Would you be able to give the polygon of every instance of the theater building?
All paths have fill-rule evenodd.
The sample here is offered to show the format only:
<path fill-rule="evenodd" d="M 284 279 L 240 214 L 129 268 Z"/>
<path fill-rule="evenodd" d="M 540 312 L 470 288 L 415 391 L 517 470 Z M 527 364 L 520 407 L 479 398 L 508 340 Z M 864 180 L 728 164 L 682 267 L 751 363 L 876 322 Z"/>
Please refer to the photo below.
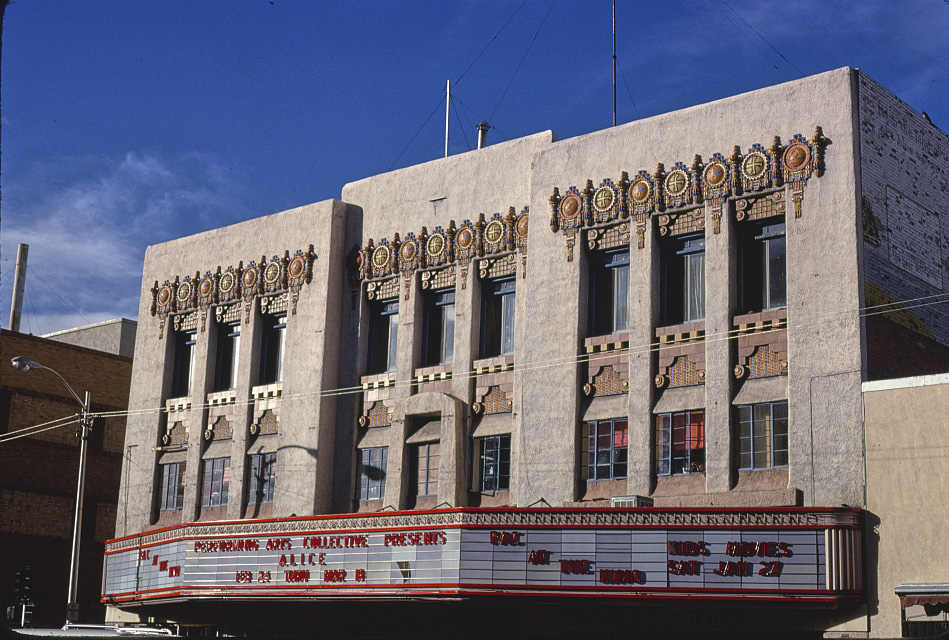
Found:
<path fill-rule="evenodd" d="M 318 629 L 326 635 L 379 637 L 501 634 L 518 638 L 629 634 L 631 629 L 675 635 L 872 636 L 880 609 L 867 600 L 874 569 L 868 559 L 863 383 L 876 378 L 937 373 L 949 363 L 949 315 L 944 304 L 918 304 L 946 293 L 947 136 L 940 130 L 860 71 L 846 68 L 562 141 L 547 132 L 349 183 L 340 197 L 147 248 L 127 431 L 131 452 L 125 463 L 116 538 L 106 548 L 102 598 L 115 620 L 164 620 L 234 631 Z"/>

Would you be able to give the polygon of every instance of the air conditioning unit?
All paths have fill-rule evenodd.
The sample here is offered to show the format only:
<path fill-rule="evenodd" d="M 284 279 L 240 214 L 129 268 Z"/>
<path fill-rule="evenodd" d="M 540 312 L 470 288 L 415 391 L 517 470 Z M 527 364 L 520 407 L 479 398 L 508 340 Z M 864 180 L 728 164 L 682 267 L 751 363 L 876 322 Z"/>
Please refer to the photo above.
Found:
<path fill-rule="evenodd" d="M 630 508 L 653 507 L 653 499 L 649 497 L 638 495 L 631 495 L 629 496 L 615 496 L 611 498 L 611 507 L 618 508 Z"/>

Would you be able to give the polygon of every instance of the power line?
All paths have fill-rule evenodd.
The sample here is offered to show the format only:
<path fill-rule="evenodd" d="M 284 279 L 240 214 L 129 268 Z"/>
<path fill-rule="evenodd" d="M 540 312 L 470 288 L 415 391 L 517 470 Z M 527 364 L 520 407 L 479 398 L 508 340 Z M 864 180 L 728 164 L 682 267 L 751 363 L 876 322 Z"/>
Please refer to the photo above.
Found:
<path fill-rule="evenodd" d="M 794 325 L 757 332 L 761 334 L 788 330 L 798 334 L 811 330 L 817 326 L 825 326 L 829 321 L 846 319 L 856 313 L 858 319 L 941 304 L 949 304 L 949 294 L 935 294 L 916 298 L 889 302 L 848 311 L 837 311 L 818 315 L 812 323 Z M 654 341 L 646 344 L 630 345 L 625 348 L 607 352 L 573 354 L 550 360 L 529 362 L 514 365 L 520 373 L 541 371 L 545 369 L 580 365 L 606 356 L 626 351 L 633 354 L 646 354 L 660 351 L 662 347 Z M 361 384 L 348 387 L 283 395 L 282 402 L 316 398 L 340 397 L 362 393 L 364 389 Z M 123 410 L 95 412 L 96 416 L 120 418 L 156 414 L 168 411 L 164 407 Z M 72 420 L 62 424 L 45 423 L 0 436 L 0 443 L 32 434 L 26 432 L 32 429 L 44 431 L 74 423 L 78 417 L 72 416 L 60 420 Z M 746 335 L 741 329 L 735 328 L 727 331 L 704 335 L 703 342 L 707 344 L 737 339 L 740 335 Z M 453 372 L 453 379 L 465 380 L 478 377 L 477 370 Z M 395 381 L 393 387 L 397 389 L 416 385 L 414 379 Z M 234 402 L 233 406 L 240 407 L 252 406 L 255 401 L 252 397 Z M 210 408 L 210 404 L 191 405 L 192 411 Z"/>
<path fill-rule="evenodd" d="M 779 56 L 803 78 L 806 75 L 792 63 L 769 41 L 733 8 L 728 3 L 726 0 L 720 0 L 721 3 L 739 19 L 743 23 L 774 51 Z"/>

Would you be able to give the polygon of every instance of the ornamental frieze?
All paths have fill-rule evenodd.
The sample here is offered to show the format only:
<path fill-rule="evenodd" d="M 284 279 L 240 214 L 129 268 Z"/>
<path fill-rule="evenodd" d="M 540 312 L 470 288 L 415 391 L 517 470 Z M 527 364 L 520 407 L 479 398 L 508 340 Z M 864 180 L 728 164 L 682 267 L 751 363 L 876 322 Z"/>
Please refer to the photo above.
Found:
<path fill-rule="evenodd" d="M 768 510 L 737 509 L 731 510 L 708 509 L 528 509 L 455 509 L 423 513 L 399 512 L 337 516 L 316 516 L 268 521 L 252 521 L 190 524 L 106 542 L 107 553 L 184 537 L 223 537 L 268 534 L 276 530 L 284 533 L 363 529 L 414 529 L 426 527 L 502 527 L 506 528 L 563 527 L 722 528 L 731 527 L 798 528 L 860 527 L 860 510 L 847 508 L 791 508 Z"/>
<path fill-rule="evenodd" d="M 370 299 L 379 298 L 380 281 L 402 277 L 404 296 L 408 299 L 414 274 L 419 271 L 425 273 L 432 270 L 460 269 L 461 289 L 465 288 L 468 271 L 473 260 L 486 257 L 517 253 L 521 255 L 522 274 L 526 274 L 526 258 L 529 208 L 525 207 L 520 214 L 516 214 L 514 207 L 510 207 L 506 215 L 495 213 L 489 219 L 482 213 L 475 222 L 466 219 L 458 227 L 452 219 L 445 230 L 438 225 L 431 232 L 424 226 L 417 236 L 412 232 L 406 233 L 404 241 L 398 232 L 390 239 L 384 238 L 374 241 L 371 237 L 363 248 L 354 248 L 350 260 L 351 281 L 354 303 L 361 281 L 368 281 Z M 423 284 L 428 283 L 440 276 L 431 275 L 423 279 Z"/>
<path fill-rule="evenodd" d="M 828 141 L 818 125 L 809 141 L 797 133 L 786 146 L 776 135 L 768 148 L 755 142 L 744 154 L 736 145 L 729 158 L 715 152 L 706 163 L 696 154 L 690 166 L 676 161 L 668 171 L 661 162 L 652 173 L 642 169 L 630 179 L 628 171 L 622 171 L 616 183 L 605 178 L 597 188 L 589 178 L 582 189 L 572 186 L 562 192 L 556 185 L 549 199 L 551 210 L 550 228 L 554 232 L 561 232 L 566 238 L 566 261 L 572 261 L 578 231 L 583 228 L 608 226 L 630 218 L 635 222 L 639 249 L 644 247 L 646 221 L 652 217 L 661 216 L 660 228 L 668 233 L 671 221 L 682 218 L 681 210 L 692 209 L 703 219 L 701 230 L 704 226 L 704 204 L 710 206 L 712 218 L 712 233 L 720 233 L 723 204 L 730 198 L 786 187 L 790 193 L 795 218 L 801 218 L 805 184 L 812 175 L 821 176 L 824 170 L 823 151 Z"/>
<path fill-rule="evenodd" d="M 166 320 L 170 316 L 174 316 L 178 327 L 177 317 L 196 313 L 201 331 L 205 330 L 208 313 L 211 307 L 238 305 L 244 305 L 244 323 L 248 323 L 255 303 L 276 296 L 288 296 L 292 315 L 296 313 L 297 302 L 303 285 L 311 283 L 313 263 L 316 257 L 313 244 L 305 252 L 298 250 L 291 256 L 288 249 L 282 258 L 275 255 L 269 260 L 263 255 L 258 263 L 252 260 L 246 267 L 242 260 L 237 267 L 229 266 L 224 270 L 219 265 L 214 272 L 208 271 L 202 276 L 200 270 L 193 275 L 175 276 L 173 281 L 167 279 L 160 287 L 157 279 L 151 290 L 152 296 L 151 315 L 160 317 L 159 338 L 163 337 Z"/>

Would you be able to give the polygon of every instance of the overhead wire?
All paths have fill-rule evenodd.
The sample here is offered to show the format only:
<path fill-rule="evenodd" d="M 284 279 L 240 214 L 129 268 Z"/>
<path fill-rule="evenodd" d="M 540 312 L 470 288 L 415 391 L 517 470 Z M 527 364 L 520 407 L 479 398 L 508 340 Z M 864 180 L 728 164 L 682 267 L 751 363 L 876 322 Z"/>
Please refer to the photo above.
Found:
<path fill-rule="evenodd" d="M 491 114 L 489 121 L 493 120 L 494 116 L 510 89 L 540 32 L 547 20 L 554 6 L 553 0 L 550 6 L 534 35 L 531 39 L 520 61 L 514 71 L 508 84 Z"/>
<path fill-rule="evenodd" d="M 756 332 L 758 335 L 788 330 L 797 333 L 811 329 L 811 324 L 824 326 L 828 322 L 853 316 L 856 311 L 858 319 L 942 304 L 949 304 L 949 294 L 934 294 L 915 298 L 888 302 L 853 310 L 829 312 L 816 316 L 812 322 L 784 326 Z M 519 373 L 540 371 L 553 368 L 578 365 L 592 362 L 609 354 L 628 352 L 635 355 L 644 355 L 660 351 L 663 347 L 655 342 L 636 344 L 606 352 L 571 354 L 553 359 L 520 363 L 514 366 Z M 365 392 L 364 386 L 359 384 L 352 386 L 282 395 L 282 402 L 307 399 L 341 397 Z M 98 416 L 118 418 L 157 414 L 168 411 L 166 407 L 151 407 L 131 410 L 98 411 L 93 413 Z M 61 419 L 72 421 L 61 424 L 45 423 L 0 436 L 0 443 L 31 434 L 26 432 L 33 429 L 45 430 L 66 426 L 77 421 L 77 415 Z M 703 342 L 709 344 L 736 339 L 747 333 L 738 327 L 727 331 L 705 334 Z M 476 369 L 454 372 L 453 379 L 469 380 L 479 376 Z M 390 388 L 400 389 L 417 385 L 416 379 L 412 378 L 407 380 L 397 380 Z M 234 401 L 233 406 L 246 407 L 255 404 L 253 397 Z M 213 406 L 208 403 L 191 406 L 192 410 L 203 410 Z"/>
<path fill-rule="evenodd" d="M 792 68 L 803 78 L 806 75 L 795 65 L 765 37 L 746 20 L 725 0 L 718 0 L 730 11 L 745 25 L 753 32 Z M 780 71 L 776 65 L 772 65 L 775 69 Z"/>

